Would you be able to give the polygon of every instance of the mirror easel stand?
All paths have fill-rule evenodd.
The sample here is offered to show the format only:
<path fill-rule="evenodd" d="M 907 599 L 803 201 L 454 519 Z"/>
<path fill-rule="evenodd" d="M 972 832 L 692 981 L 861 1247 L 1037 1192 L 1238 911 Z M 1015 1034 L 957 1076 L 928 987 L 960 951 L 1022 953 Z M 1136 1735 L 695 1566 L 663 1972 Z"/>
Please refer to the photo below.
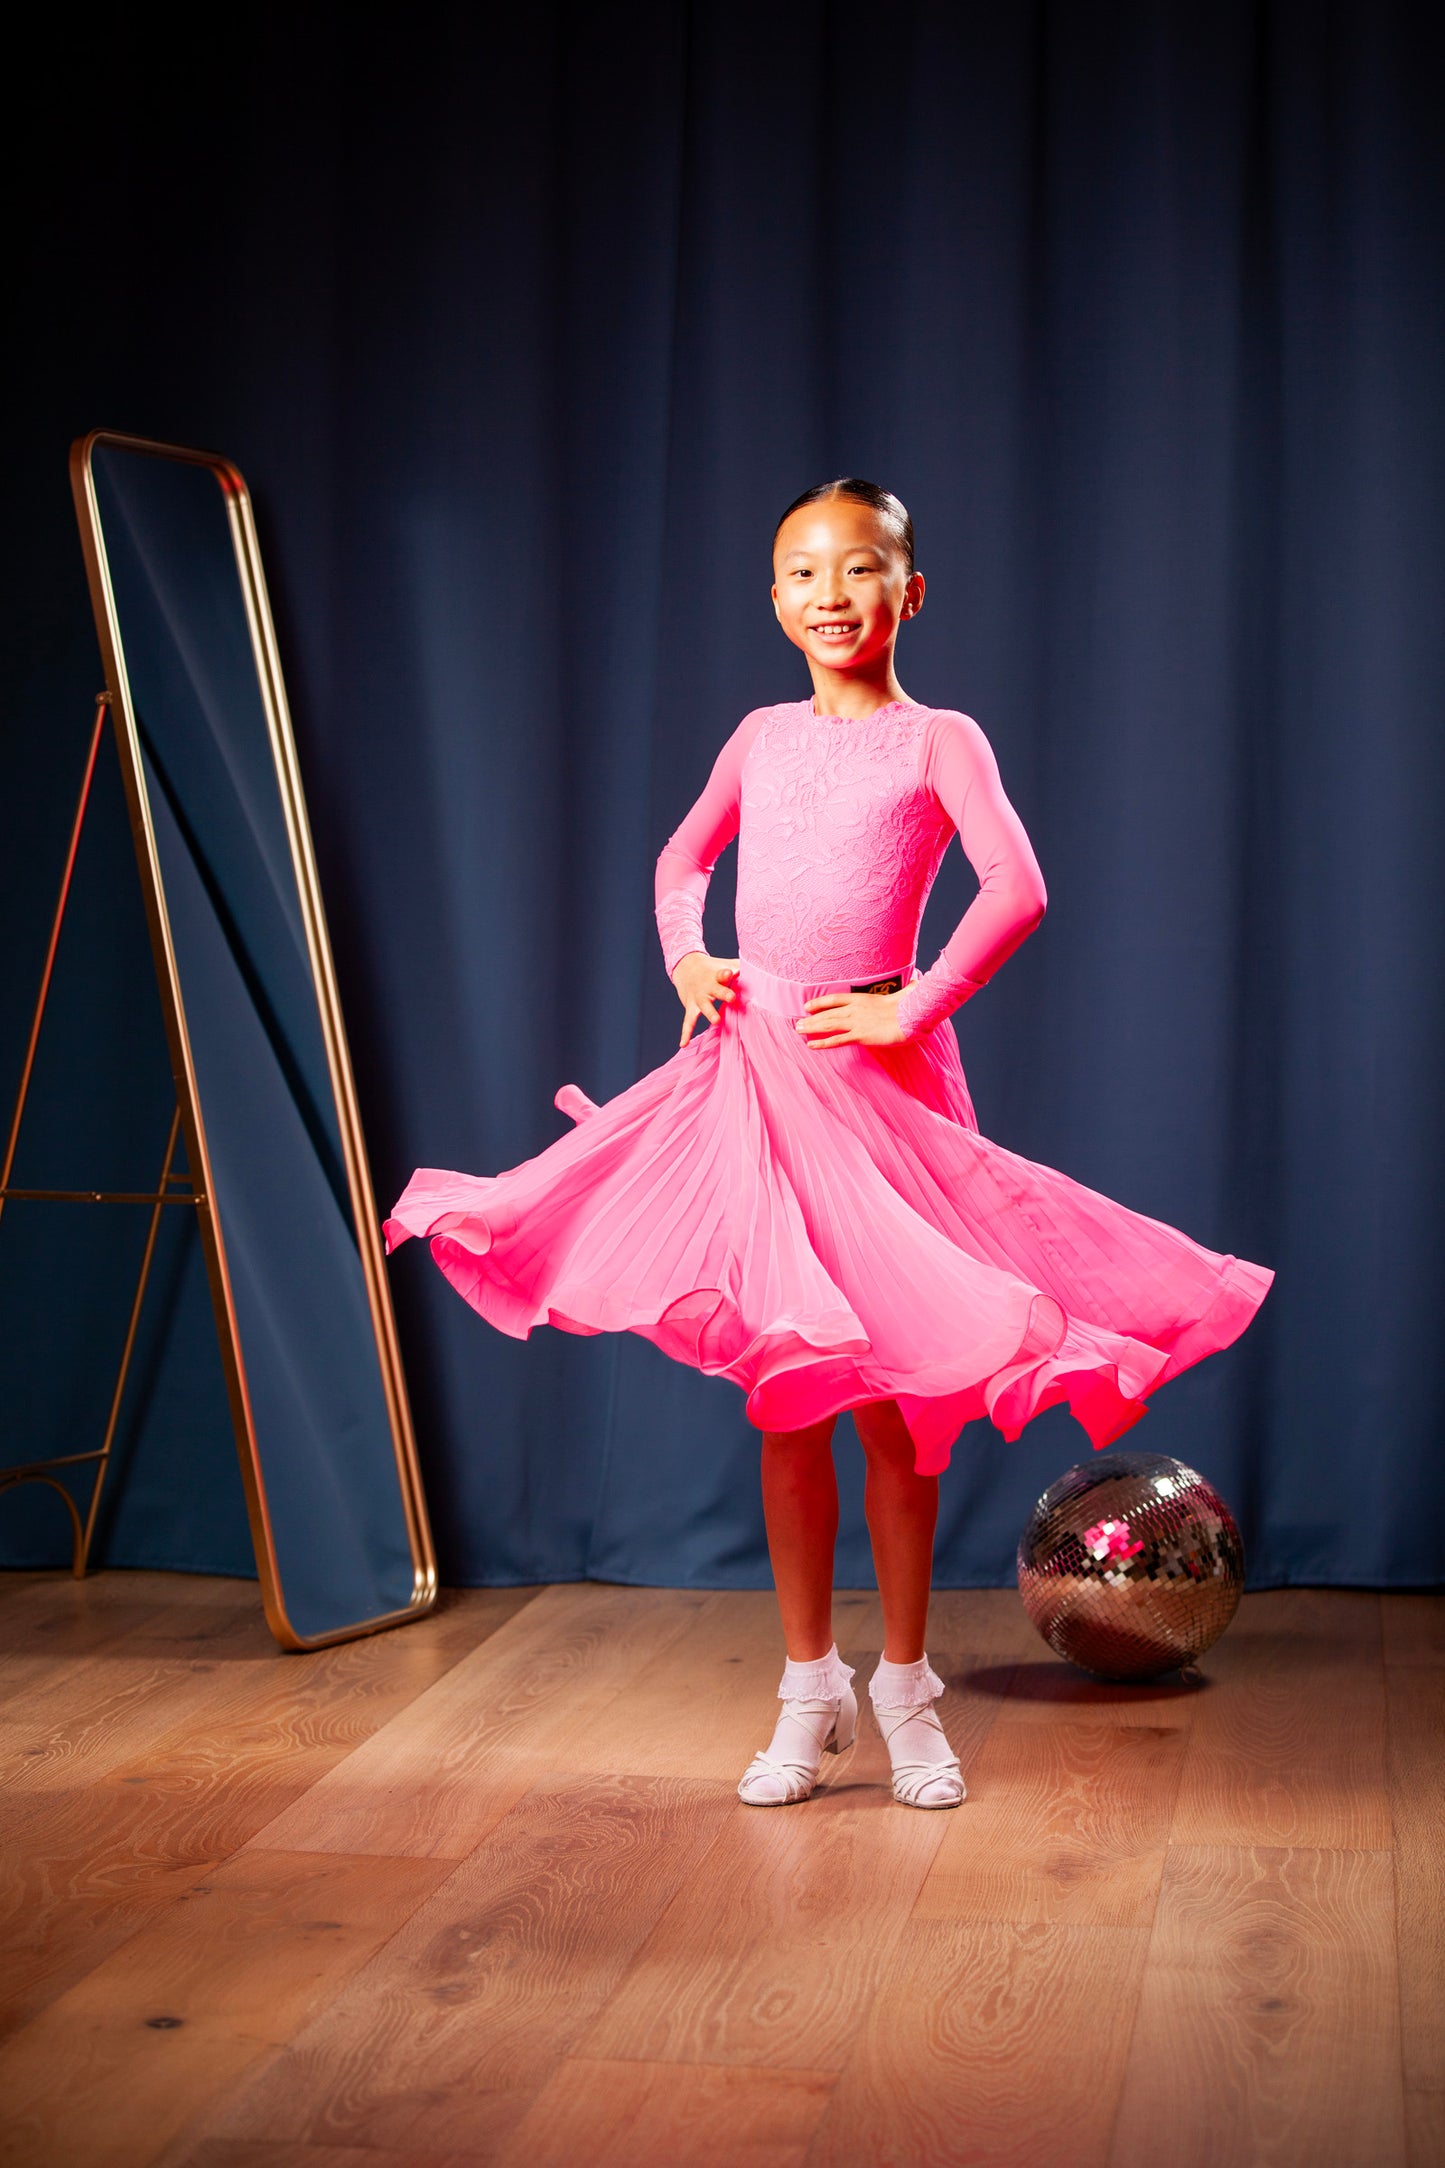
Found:
<path fill-rule="evenodd" d="M 37 1202 L 150 1206 L 146 1238 L 103 1436 L 98 1448 L 0 1468 L 0 1495 L 30 1483 L 46 1485 L 58 1493 L 67 1508 L 72 1528 L 72 1571 L 77 1580 L 86 1574 L 164 1208 L 177 1204 L 200 1210 L 205 1202 L 186 1172 L 177 1173 L 174 1166 L 181 1119 L 179 1103 L 173 1109 L 160 1174 L 154 1191 L 111 1191 L 15 1187 L 10 1183 L 98 758 L 112 702 L 108 690 L 96 696 L 95 717 L 0 1172 L 0 1218 L 10 1203 Z M 90 1494 L 83 1515 L 71 1488 L 56 1470 L 92 1470 Z"/>

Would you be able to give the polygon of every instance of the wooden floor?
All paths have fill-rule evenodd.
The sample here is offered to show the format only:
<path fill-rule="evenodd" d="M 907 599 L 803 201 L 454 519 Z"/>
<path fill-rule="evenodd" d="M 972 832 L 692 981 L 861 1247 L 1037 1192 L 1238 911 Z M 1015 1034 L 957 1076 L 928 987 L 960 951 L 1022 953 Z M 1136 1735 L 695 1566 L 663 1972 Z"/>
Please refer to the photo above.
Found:
<path fill-rule="evenodd" d="M 1445 1845 L 1445 1598 L 1300 1591 L 1249 1598 L 1198 1687 L 1104 1688 L 1049 1657 L 1010 1591 L 940 1596 L 931 1641 L 971 1798 L 950 1815 L 894 1807 L 871 1729 L 808 1805 L 772 1813 L 740 1807 L 732 1785 L 770 1726 L 779 1657 L 771 1598 L 587 1586 L 457 1594 L 423 1624 L 306 1658 L 274 1651 L 249 1584 L 113 1572 L 79 1586 L 57 1576 L 0 1575 L 1 2159 L 53 2168 L 159 2162 L 166 2168 L 461 2168 L 488 2163 L 624 2168 L 876 2168 L 915 2163 L 1422 2168 L 1445 2160 Z M 845 1598 L 838 1639 L 866 1667 L 880 1642 L 876 1600 Z"/>

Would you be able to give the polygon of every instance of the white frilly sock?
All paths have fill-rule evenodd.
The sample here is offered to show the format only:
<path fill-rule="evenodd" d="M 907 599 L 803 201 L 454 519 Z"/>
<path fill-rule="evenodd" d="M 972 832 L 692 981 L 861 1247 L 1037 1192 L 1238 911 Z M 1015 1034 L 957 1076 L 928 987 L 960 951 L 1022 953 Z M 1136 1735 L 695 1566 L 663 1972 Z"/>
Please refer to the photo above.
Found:
<path fill-rule="evenodd" d="M 869 1697 L 876 1709 L 918 1708 L 936 1700 L 945 1691 L 943 1681 L 932 1671 L 926 1655 L 913 1664 L 897 1664 L 881 1657 L 869 1685 Z"/>
<path fill-rule="evenodd" d="M 815 1699 L 837 1701 L 854 1677 L 854 1670 L 842 1662 L 835 1643 L 824 1658 L 802 1664 L 787 1658 L 777 1696 L 783 1702 Z"/>
<path fill-rule="evenodd" d="M 930 1666 L 926 1655 L 914 1664 L 897 1664 L 881 1658 L 869 1685 L 869 1693 L 894 1773 L 894 1793 L 902 1803 L 923 1807 L 946 1807 L 958 1804 L 966 1794 L 959 1766 L 932 1705 L 945 1688 Z"/>

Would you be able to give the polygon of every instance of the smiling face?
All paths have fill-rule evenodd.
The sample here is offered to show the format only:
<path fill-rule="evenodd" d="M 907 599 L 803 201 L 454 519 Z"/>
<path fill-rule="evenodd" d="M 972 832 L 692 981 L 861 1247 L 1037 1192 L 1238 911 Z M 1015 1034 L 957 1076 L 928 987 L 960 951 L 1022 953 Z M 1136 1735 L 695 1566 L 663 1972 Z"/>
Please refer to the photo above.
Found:
<path fill-rule="evenodd" d="M 848 497 L 831 497 L 799 508 L 781 526 L 775 539 L 773 602 L 782 629 L 816 670 L 867 676 L 891 667 L 891 652 L 900 621 L 918 613 L 925 586 L 921 574 L 911 573 L 890 522 L 870 506 Z"/>

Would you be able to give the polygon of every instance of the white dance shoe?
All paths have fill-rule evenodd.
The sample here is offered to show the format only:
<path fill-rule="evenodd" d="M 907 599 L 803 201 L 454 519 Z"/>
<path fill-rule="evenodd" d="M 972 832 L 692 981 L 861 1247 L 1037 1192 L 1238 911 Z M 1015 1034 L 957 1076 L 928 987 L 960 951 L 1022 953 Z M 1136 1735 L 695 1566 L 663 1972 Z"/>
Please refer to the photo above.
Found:
<path fill-rule="evenodd" d="M 960 1764 L 953 1753 L 932 1703 L 944 1690 L 942 1681 L 931 1671 L 926 1656 L 914 1665 L 898 1665 L 881 1660 L 868 1689 L 876 1720 L 890 1757 L 893 1795 L 897 1802 L 922 1809 L 944 1809 L 959 1806 L 967 1795 Z"/>
<path fill-rule="evenodd" d="M 857 1703 L 851 1685 L 853 1671 L 840 1660 L 835 1644 L 826 1658 L 812 1664 L 787 1663 L 778 1693 L 782 1707 L 769 1747 L 756 1755 L 737 1787 L 740 1800 L 754 1806 L 777 1806 L 805 1801 L 815 1788 L 824 1752 L 842 1753 L 852 1746 L 856 1737 Z"/>

